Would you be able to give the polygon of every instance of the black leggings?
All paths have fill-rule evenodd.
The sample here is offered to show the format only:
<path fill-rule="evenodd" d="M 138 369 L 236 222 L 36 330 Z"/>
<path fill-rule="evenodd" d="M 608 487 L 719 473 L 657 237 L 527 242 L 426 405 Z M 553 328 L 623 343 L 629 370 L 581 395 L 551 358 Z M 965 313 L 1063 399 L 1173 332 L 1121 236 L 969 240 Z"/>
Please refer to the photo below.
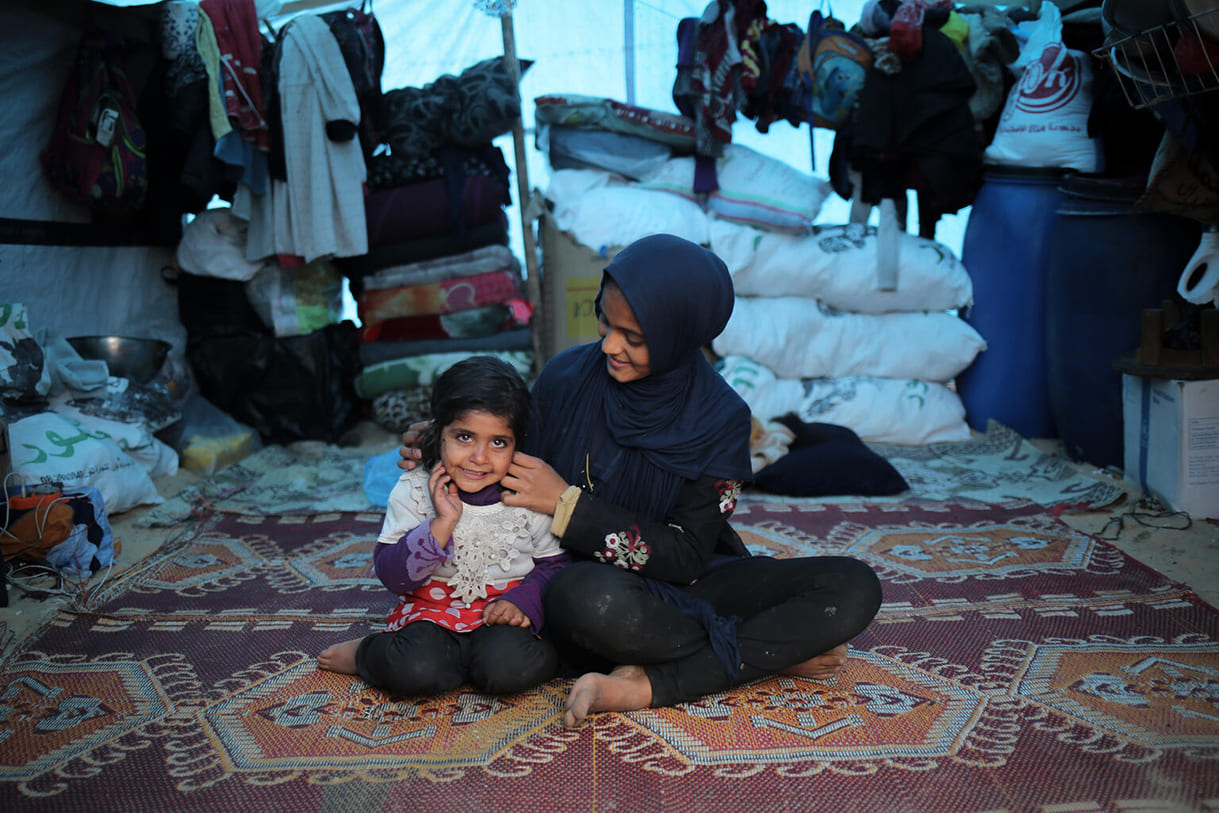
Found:
<path fill-rule="evenodd" d="M 548 636 L 554 640 L 563 659 L 579 669 L 601 671 L 618 664 L 643 665 L 651 683 L 654 707 L 691 701 L 805 661 L 855 637 L 867 627 L 879 609 L 882 597 L 879 579 L 865 562 L 845 557 L 813 557 L 782 560 L 758 556 L 719 565 L 684 590 L 710 603 L 721 617 L 738 616 L 737 639 L 741 663 L 735 679 L 726 674 L 700 622 L 653 595 L 642 578 L 622 569 L 595 562 L 580 562 L 566 567 L 551 580 L 545 598 Z"/>
<path fill-rule="evenodd" d="M 469 632 L 456 632 L 427 621 L 415 621 L 396 631 L 373 634 L 363 639 L 357 648 L 356 663 L 360 677 L 370 684 L 395 695 L 426 695 L 446 692 L 466 682 L 488 695 L 511 694 L 532 688 L 551 679 L 557 671 L 558 657 L 553 644 L 535 637 L 527 628 L 500 624 L 480 626 Z"/>

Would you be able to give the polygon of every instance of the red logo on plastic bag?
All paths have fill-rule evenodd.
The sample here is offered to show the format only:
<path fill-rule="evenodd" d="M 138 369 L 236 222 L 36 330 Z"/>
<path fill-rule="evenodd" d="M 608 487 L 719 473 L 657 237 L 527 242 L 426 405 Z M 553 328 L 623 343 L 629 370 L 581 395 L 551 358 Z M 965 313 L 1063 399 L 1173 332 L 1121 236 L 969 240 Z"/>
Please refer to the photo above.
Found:
<path fill-rule="evenodd" d="M 1017 91 L 1016 106 L 1019 110 L 1036 114 L 1044 114 L 1067 106 L 1079 91 L 1083 81 L 1082 71 L 1077 58 L 1070 54 L 1062 43 L 1049 43 L 1038 58 L 1028 63 L 1021 77 Z"/>

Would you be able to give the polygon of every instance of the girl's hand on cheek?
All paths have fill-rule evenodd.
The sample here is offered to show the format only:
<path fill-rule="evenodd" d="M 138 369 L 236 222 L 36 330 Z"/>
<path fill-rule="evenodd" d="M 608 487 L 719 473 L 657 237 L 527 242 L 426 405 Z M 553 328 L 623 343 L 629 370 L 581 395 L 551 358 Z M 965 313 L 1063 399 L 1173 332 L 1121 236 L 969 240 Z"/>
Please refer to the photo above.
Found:
<path fill-rule="evenodd" d="M 462 515 L 462 503 L 457 494 L 457 489 L 444 467 L 442 463 L 436 463 L 429 478 L 429 489 L 438 518 L 454 522 Z"/>

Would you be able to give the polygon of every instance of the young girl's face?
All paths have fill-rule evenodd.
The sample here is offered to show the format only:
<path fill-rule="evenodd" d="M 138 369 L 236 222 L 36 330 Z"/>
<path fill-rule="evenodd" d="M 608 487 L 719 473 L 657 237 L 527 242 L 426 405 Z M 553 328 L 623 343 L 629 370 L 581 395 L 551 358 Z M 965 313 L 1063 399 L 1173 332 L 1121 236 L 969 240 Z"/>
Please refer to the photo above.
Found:
<path fill-rule="evenodd" d="M 471 493 L 500 482 L 507 472 L 516 446 L 515 436 L 509 422 L 505 418 L 480 410 L 471 410 L 459 415 L 444 428 L 441 434 L 440 457 L 446 471 L 460 491 Z"/>

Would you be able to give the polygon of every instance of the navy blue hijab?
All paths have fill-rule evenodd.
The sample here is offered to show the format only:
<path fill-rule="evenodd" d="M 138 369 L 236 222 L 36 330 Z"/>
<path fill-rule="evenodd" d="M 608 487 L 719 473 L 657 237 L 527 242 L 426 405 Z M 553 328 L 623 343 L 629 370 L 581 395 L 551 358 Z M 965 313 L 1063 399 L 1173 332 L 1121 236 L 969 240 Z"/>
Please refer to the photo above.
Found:
<path fill-rule="evenodd" d="M 710 365 L 700 350 L 721 332 L 732 313 L 734 297 L 731 275 L 719 257 L 694 243 L 672 235 L 652 235 L 626 246 L 605 269 L 604 275 L 619 287 L 641 326 L 650 356 L 651 375 L 623 385 L 610 377 L 599 342 L 567 349 L 549 361 L 535 384 L 535 425 L 527 437 L 532 453 L 548 461 L 565 480 L 625 508 L 662 520 L 674 503 L 682 481 L 705 475 L 745 481 L 753 479 L 749 454 L 750 412 L 748 406 Z"/>

